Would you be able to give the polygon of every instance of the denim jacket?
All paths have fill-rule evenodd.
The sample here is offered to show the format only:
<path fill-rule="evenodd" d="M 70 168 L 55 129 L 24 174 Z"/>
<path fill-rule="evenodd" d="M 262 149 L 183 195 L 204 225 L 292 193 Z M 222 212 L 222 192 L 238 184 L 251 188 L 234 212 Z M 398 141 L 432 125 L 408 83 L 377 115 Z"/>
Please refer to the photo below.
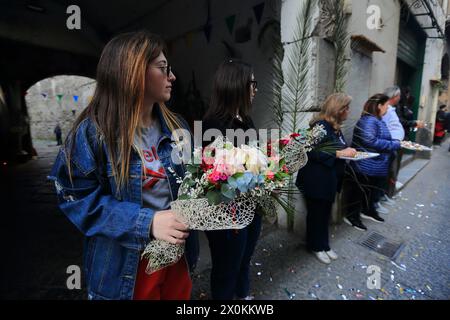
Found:
<path fill-rule="evenodd" d="M 129 185 L 121 190 L 117 190 L 105 144 L 97 136 L 96 128 L 90 119 L 84 119 L 76 132 L 71 160 L 72 184 L 69 179 L 65 148 L 61 148 L 49 177 L 55 184 L 60 209 L 85 236 L 84 259 L 84 270 L 89 299 L 133 299 L 136 275 L 141 253 L 150 241 L 150 227 L 155 211 L 142 207 L 142 164 L 138 154 L 133 148 L 129 171 Z M 157 142 L 157 153 L 168 177 L 172 198 L 176 198 L 179 185 L 176 182 L 176 176 L 170 171 L 174 170 L 178 176 L 184 177 L 185 168 L 183 164 L 174 164 L 171 156 L 174 143 L 171 139 L 171 133 L 161 114 L 160 108 L 155 105 L 154 111 L 161 123 L 162 135 Z M 194 268 L 198 255 L 198 236 L 192 230 L 186 244 L 186 257 L 190 268 Z"/>

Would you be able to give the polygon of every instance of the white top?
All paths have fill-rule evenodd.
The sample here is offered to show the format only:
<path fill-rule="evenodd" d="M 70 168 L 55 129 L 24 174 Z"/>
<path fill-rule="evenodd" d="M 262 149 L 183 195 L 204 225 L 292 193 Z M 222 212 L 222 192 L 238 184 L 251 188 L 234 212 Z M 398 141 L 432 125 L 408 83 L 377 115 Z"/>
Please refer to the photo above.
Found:
<path fill-rule="evenodd" d="M 393 140 L 400 140 L 400 141 L 404 140 L 405 136 L 405 132 L 396 112 L 396 109 L 390 105 L 389 105 L 388 109 L 386 113 L 382 118 L 382 119 L 386 124 L 390 132 L 391 136 Z"/>

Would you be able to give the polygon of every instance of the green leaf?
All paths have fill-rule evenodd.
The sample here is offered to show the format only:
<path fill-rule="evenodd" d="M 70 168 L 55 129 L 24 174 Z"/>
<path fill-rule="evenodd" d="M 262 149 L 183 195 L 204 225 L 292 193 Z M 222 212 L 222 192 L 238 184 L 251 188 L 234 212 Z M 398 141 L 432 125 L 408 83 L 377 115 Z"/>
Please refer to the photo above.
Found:
<path fill-rule="evenodd" d="M 236 179 L 240 178 L 240 177 L 244 176 L 244 173 L 240 172 L 237 173 L 232 176 L 232 177 Z"/>
<path fill-rule="evenodd" d="M 189 196 L 185 194 L 178 196 L 177 200 L 188 200 L 189 198 Z"/>
<path fill-rule="evenodd" d="M 206 196 L 207 196 L 208 202 L 211 205 L 218 205 L 220 203 L 221 199 L 221 193 L 218 191 L 209 191 Z"/>
<path fill-rule="evenodd" d="M 191 173 L 192 174 L 196 174 L 198 171 L 199 167 L 194 165 L 189 164 L 187 165 L 186 166 L 187 171 Z"/>

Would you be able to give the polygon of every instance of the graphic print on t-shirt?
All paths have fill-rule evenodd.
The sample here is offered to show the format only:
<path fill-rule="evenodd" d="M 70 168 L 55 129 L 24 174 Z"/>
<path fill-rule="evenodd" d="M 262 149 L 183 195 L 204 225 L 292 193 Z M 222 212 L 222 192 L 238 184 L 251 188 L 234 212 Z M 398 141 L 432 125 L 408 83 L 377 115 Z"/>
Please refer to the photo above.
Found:
<path fill-rule="evenodd" d="M 142 177 L 143 183 L 143 189 L 151 189 L 161 180 L 165 180 L 166 176 L 162 165 L 157 154 L 155 146 L 152 146 L 150 150 L 142 150 L 144 159 L 144 173 Z"/>

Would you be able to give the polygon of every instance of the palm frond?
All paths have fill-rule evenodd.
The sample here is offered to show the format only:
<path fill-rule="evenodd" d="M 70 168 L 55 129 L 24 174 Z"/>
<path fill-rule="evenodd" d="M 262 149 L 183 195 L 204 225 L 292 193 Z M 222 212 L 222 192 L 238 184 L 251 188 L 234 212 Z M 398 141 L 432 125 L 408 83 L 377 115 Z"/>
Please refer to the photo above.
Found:
<path fill-rule="evenodd" d="M 335 79 L 334 92 L 342 92 L 345 90 L 346 78 L 348 71 L 348 67 L 346 53 L 346 49 L 348 45 L 350 39 L 347 30 L 347 21 L 345 12 L 344 7 L 344 0 L 332 0 L 331 7 L 336 16 L 334 33 L 332 41 L 333 41 L 335 48 Z"/>
<path fill-rule="evenodd" d="M 311 34 L 313 30 L 313 11 L 316 4 L 316 0 L 307 0 L 303 2 L 296 22 L 297 24 L 293 37 L 299 40 L 293 44 L 287 51 L 287 63 L 289 71 L 286 78 L 285 85 L 286 90 L 283 96 L 283 101 L 285 116 L 285 120 L 283 128 L 286 132 L 296 132 L 302 116 L 301 112 L 310 108 L 310 102 L 308 98 L 309 86 L 309 78 L 311 67 L 310 51 L 311 41 Z"/>

